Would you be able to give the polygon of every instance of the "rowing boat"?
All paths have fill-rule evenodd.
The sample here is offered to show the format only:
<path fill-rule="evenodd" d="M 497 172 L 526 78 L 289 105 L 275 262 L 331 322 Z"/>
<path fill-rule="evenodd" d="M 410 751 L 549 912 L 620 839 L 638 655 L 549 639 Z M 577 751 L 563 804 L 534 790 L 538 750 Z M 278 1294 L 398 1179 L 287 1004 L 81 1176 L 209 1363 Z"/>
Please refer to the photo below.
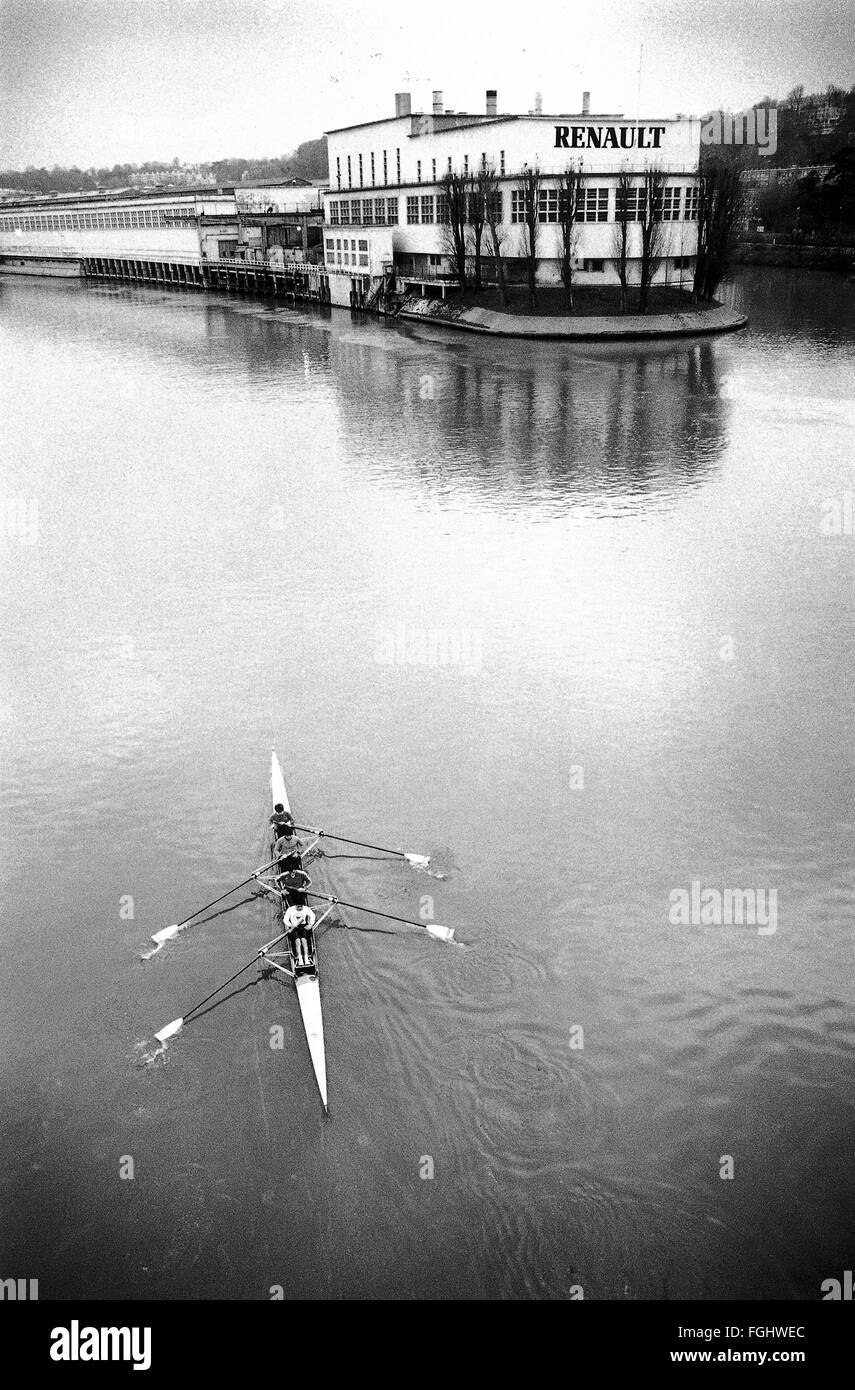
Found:
<path fill-rule="evenodd" d="M 293 936 L 286 935 L 285 942 L 312 1064 L 324 1109 L 328 1109 L 324 1031 L 318 969 L 315 929 L 311 927 L 304 932 L 308 948 L 309 965 L 302 964 L 297 958 Z M 283 774 L 275 749 L 271 756 L 271 790 L 273 807 L 280 804 L 291 814 L 291 809 Z M 306 901 L 304 896 L 279 893 L 277 897 L 279 918 L 284 932 L 289 931 L 285 916 L 289 907 Z M 271 851 L 276 838 L 276 831 L 271 826 Z M 273 952 L 266 957 L 275 968 L 276 962 L 272 958 Z M 303 867 L 302 856 L 299 864 Z"/>
<path fill-rule="evenodd" d="M 282 973 L 294 982 L 312 1066 L 324 1110 L 328 1115 L 327 1081 L 323 1019 L 318 970 L 317 929 L 339 906 L 422 931 L 437 940 L 448 943 L 453 941 L 454 929 L 435 922 L 416 920 L 324 893 L 310 887 L 311 880 L 296 891 L 289 890 L 281 874 L 281 865 L 274 849 L 277 834 L 272 818 L 269 824 L 271 860 L 180 921 L 162 928 L 151 936 L 156 948 L 142 955 L 146 961 L 183 931 L 210 919 L 202 915 L 248 885 L 253 883 L 275 899 L 279 930 L 275 938 L 261 946 L 237 970 L 184 1012 L 153 1034 L 162 1048 L 182 1031 L 186 1024 L 202 1017 L 207 1005 L 255 965 Z M 312 850 L 324 837 L 377 852 L 371 857 L 396 858 L 413 869 L 428 870 L 430 856 L 348 837 L 318 827 L 295 825 L 295 831 L 303 831 L 314 837 L 296 856 L 304 870 Z M 274 748 L 271 758 L 270 787 L 274 811 L 279 804 L 291 815 L 290 804 L 282 770 Z M 309 924 L 294 928 L 288 916 L 291 908 L 307 905 L 308 900 L 327 904 L 325 910 Z M 302 937 L 306 947 L 305 958 L 300 959 L 296 947 L 296 934 Z"/>

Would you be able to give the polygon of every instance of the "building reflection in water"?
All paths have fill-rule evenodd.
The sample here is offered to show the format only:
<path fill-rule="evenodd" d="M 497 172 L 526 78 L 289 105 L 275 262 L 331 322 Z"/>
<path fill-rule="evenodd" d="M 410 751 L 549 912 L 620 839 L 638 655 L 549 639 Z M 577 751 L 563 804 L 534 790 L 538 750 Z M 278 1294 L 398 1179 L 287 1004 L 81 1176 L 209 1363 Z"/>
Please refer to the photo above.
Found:
<path fill-rule="evenodd" d="M 437 483 L 504 504 L 525 505 L 526 497 L 556 501 L 610 499 L 647 493 L 658 496 L 702 478 L 721 456 L 727 437 L 728 402 L 723 396 L 714 340 L 571 349 L 546 342 L 528 345 L 470 339 L 452 343 L 398 337 L 402 351 L 381 350 L 362 334 L 339 337 L 334 351 L 335 387 L 341 400 L 342 426 L 355 452 L 365 454 L 366 433 L 373 444 L 369 465 L 428 486 Z"/>

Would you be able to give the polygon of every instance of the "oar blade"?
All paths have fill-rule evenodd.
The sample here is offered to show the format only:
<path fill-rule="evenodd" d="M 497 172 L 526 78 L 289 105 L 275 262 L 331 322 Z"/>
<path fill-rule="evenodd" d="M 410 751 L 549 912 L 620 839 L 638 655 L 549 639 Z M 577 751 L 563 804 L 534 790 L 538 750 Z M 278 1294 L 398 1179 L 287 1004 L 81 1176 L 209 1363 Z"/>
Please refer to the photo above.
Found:
<path fill-rule="evenodd" d="M 444 941 L 452 941 L 454 934 L 454 929 L 437 923 L 425 924 L 425 930 L 437 939 Z"/>
<path fill-rule="evenodd" d="M 183 1026 L 184 1022 L 184 1018 L 178 1018 L 168 1024 L 154 1035 L 158 1042 L 162 1043 L 179 1032 Z"/>
<path fill-rule="evenodd" d="M 430 862 L 430 856 L 407 852 L 404 852 L 403 857 L 408 864 L 414 867 L 427 867 Z"/>
<path fill-rule="evenodd" d="M 173 924 L 164 928 L 152 935 L 151 939 L 160 945 L 167 940 L 171 939 L 177 935 L 181 929 L 181 924 Z"/>

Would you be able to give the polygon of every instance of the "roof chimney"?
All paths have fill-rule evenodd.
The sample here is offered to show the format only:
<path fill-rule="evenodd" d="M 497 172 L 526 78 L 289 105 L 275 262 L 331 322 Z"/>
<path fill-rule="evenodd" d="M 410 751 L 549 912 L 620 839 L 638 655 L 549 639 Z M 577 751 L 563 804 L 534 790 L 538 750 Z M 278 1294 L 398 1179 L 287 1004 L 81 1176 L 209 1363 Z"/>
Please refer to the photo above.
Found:
<path fill-rule="evenodd" d="M 443 115 L 443 94 L 441 90 L 435 90 L 432 95 L 433 111 L 433 115 Z"/>
<path fill-rule="evenodd" d="M 487 89 L 486 94 L 486 114 L 489 116 L 497 116 L 497 89 Z"/>
<path fill-rule="evenodd" d="M 590 115 L 590 91 L 583 91 L 582 98 L 582 115 Z"/>
<path fill-rule="evenodd" d="M 542 92 L 536 92 L 535 97 L 535 104 L 534 113 L 537 115 L 542 115 Z"/>
<path fill-rule="evenodd" d="M 411 115 L 411 94 L 408 92 L 400 92 L 395 94 L 395 111 L 396 117 L 403 117 Z"/>

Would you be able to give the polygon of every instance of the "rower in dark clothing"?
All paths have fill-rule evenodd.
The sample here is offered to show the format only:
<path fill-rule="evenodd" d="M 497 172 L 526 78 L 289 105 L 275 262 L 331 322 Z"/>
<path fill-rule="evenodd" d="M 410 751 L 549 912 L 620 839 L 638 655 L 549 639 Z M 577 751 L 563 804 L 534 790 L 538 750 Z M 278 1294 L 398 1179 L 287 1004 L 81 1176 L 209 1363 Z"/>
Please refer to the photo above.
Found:
<path fill-rule="evenodd" d="M 305 891 L 311 884 L 311 879 L 307 872 L 299 867 L 285 870 L 277 876 L 277 886 L 280 891 L 287 893 L 289 905 L 299 905 L 304 907 L 308 904 Z"/>
<path fill-rule="evenodd" d="M 285 827 L 291 827 L 293 831 L 294 824 L 293 817 L 290 812 L 286 812 L 282 803 L 276 803 L 273 813 L 270 818 L 270 823 L 273 828 L 276 839 L 280 837 Z"/>

